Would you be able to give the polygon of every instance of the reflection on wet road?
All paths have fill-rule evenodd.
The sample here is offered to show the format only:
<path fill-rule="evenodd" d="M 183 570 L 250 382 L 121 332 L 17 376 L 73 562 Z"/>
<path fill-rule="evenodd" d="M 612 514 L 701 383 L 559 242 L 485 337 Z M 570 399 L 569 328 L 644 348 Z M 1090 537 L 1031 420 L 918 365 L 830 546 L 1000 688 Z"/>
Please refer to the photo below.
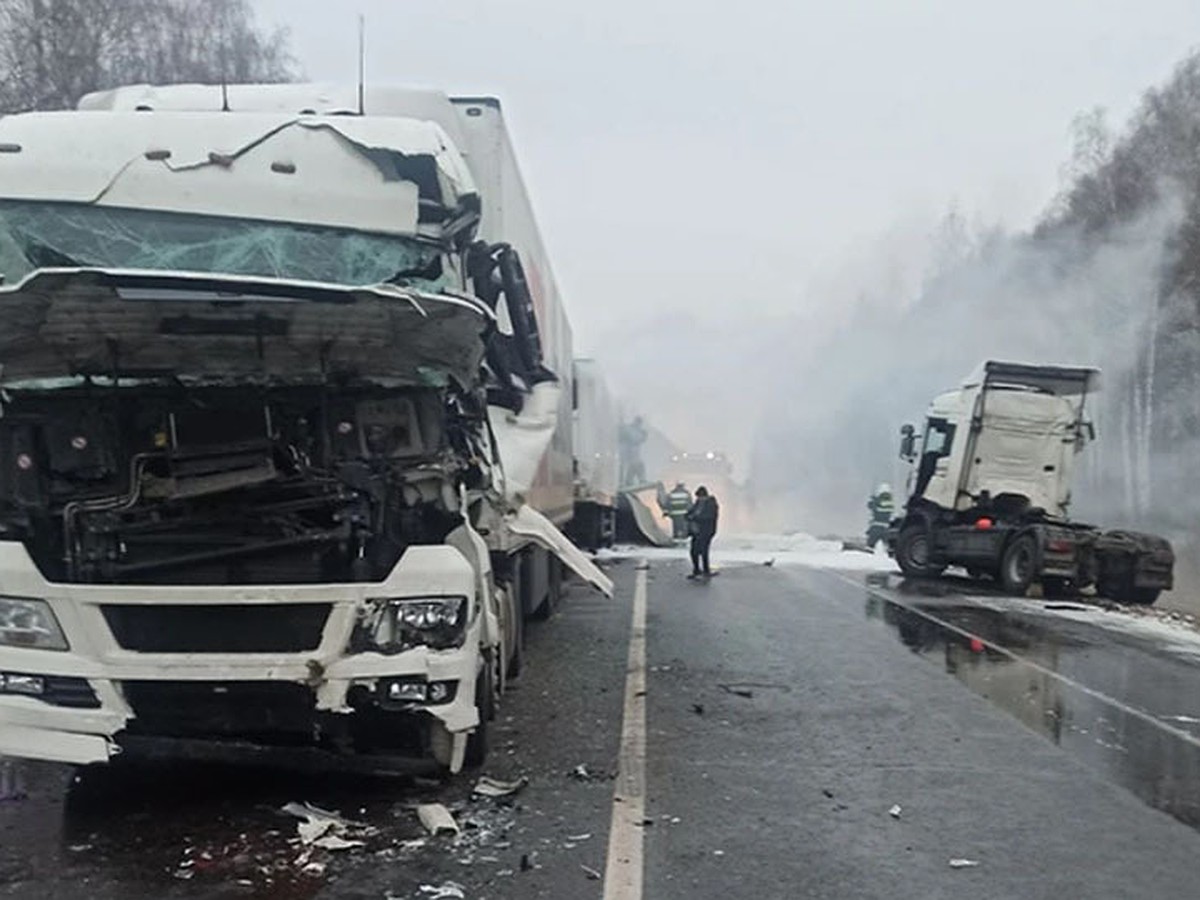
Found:
<path fill-rule="evenodd" d="M 884 623 L 913 652 L 938 665 L 963 684 L 1153 806 L 1200 830 L 1200 664 L 1195 657 L 1176 656 L 1083 622 L 986 607 L 942 582 L 915 582 L 884 575 L 867 576 L 866 618 Z"/>

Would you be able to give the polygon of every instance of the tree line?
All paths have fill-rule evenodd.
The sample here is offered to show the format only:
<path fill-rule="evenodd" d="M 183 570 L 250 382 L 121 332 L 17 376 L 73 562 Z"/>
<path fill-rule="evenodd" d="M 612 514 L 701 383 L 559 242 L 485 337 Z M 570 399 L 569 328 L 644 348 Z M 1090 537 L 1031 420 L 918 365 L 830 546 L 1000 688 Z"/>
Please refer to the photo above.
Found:
<path fill-rule="evenodd" d="M 256 24 L 249 0 L 0 0 L 0 113 L 71 108 L 86 93 L 127 84 L 273 82 L 293 80 L 298 73 L 286 29 L 265 30 Z"/>

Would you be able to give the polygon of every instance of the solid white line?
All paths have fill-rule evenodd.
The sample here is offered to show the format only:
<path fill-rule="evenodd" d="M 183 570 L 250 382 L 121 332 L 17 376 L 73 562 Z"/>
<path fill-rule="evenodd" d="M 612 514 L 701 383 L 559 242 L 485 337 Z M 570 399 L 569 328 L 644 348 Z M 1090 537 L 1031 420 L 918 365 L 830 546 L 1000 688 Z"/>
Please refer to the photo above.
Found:
<path fill-rule="evenodd" d="M 640 569 L 637 574 L 634 598 L 618 770 L 613 800 L 607 860 L 604 878 L 604 900 L 641 900 L 643 893 L 643 846 L 645 798 L 646 722 L 645 705 L 645 643 L 647 588 L 646 569 Z"/>

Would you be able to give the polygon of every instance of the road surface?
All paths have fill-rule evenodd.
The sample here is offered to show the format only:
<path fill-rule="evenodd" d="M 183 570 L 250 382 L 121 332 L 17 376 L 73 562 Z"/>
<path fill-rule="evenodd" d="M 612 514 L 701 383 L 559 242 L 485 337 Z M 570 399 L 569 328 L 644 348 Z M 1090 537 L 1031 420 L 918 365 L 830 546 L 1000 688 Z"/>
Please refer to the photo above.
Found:
<path fill-rule="evenodd" d="M 573 587 L 557 615 L 528 632 L 529 667 L 499 714 L 488 775 L 530 779 L 523 791 L 507 800 L 471 798 L 468 775 L 447 785 L 314 777 L 191 766 L 74 772 L 54 765 L 17 763 L 28 797 L 0 803 L 0 897 L 61 898 L 629 898 L 930 898 L 1195 897 L 1200 841 L 1200 640 L 1185 631 L 1091 609 L 1002 599 L 965 582 L 910 583 L 891 575 L 789 566 L 729 565 L 707 585 L 688 582 L 683 562 L 657 558 L 644 570 L 631 557 L 606 563 L 619 588 L 614 602 Z M 297 820 L 278 812 L 289 801 L 307 801 L 360 823 L 361 848 L 307 851 L 295 842 Z M 411 806 L 430 799 L 449 805 L 463 829 L 459 838 L 425 836 Z"/>

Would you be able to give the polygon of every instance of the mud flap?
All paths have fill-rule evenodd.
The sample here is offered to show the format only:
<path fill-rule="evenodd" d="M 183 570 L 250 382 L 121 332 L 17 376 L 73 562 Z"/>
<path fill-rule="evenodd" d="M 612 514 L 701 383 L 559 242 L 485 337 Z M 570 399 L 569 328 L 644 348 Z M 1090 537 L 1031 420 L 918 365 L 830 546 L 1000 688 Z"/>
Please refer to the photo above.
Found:
<path fill-rule="evenodd" d="M 522 505 L 517 511 L 506 516 L 505 523 L 513 534 L 528 539 L 551 553 L 583 580 L 611 599 L 613 592 L 613 582 L 548 519 L 528 505 Z"/>

